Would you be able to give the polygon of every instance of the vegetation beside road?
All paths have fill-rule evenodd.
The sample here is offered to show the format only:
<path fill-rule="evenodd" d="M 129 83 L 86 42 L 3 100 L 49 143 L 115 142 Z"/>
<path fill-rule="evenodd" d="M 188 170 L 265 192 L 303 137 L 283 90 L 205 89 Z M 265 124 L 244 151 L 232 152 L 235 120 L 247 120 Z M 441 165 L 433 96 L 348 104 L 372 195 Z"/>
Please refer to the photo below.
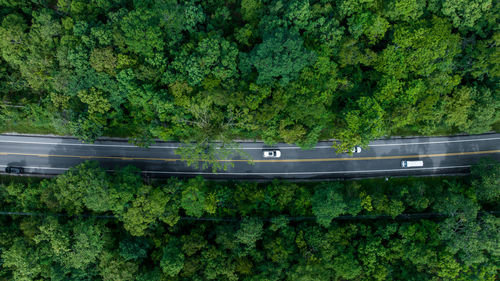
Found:
<path fill-rule="evenodd" d="M 45 132 L 74 135 L 88 142 L 102 135 L 126 136 L 145 144 L 153 138 L 205 145 L 212 140 L 231 140 L 237 138 L 258 138 L 270 143 L 281 141 L 311 147 L 321 138 L 337 138 L 344 148 L 365 144 L 372 139 L 401 132 L 424 135 L 446 132 L 480 133 L 491 130 L 494 123 L 499 121 L 500 103 L 498 92 L 499 4 L 490 0 L 457 1 L 453 0 L 409 1 L 404 0 L 372 1 L 285 0 L 275 1 L 264 0 L 158 1 L 143 0 L 83 1 L 8 0 L 0 2 L 0 99 L 10 104 L 27 106 L 26 111 L 11 107 L 0 107 L 0 129 L 34 133 Z"/>
<path fill-rule="evenodd" d="M 19 177 L 0 177 L 0 211 L 26 214 L 0 216 L 0 280 L 306 280 L 496 280 L 499 271 L 500 235 L 500 208 L 500 166 L 498 162 L 485 160 L 473 168 L 471 177 L 421 178 L 406 178 L 336 182 L 294 183 L 279 180 L 268 183 L 240 182 L 210 182 L 201 178 L 183 179 L 172 178 L 167 181 L 144 182 L 136 168 L 129 166 L 109 175 L 94 162 L 86 162 L 53 179 L 18 181 Z"/>

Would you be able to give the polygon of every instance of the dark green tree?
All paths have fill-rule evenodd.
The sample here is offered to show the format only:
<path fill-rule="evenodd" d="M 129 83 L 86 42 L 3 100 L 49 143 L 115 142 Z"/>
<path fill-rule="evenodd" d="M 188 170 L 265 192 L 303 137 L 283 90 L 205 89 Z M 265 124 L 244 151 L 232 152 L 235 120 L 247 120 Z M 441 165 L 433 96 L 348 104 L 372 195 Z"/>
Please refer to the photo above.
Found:
<path fill-rule="evenodd" d="M 240 64 L 240 68 L 243 72 L 247 72 L 252 66 L 256 69 L 258 74 L 257 83 L 263 85 L 267 84 L 278 83 L 283 86 L 296 79 L 303 68 L 313 63 L 316 57 L 314 52 L 307 50 L 303 45 L 303 41 L 300 37 L 297 32 L 292 31 L 282 28 L 280 28 L 263 36 L 263 42 L 255 47 L 247 56 L 243 54 Z"/>

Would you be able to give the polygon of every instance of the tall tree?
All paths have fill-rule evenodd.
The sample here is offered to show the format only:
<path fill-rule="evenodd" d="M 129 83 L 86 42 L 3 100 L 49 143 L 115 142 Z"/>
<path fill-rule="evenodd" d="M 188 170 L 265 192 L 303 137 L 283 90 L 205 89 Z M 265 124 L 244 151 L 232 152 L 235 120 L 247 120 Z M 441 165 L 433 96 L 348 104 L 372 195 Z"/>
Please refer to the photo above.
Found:
<path fill-rule="evenodd" d="M 255 47 L 247 56 L 243 54 L 240 64 L 240 68 L 243 73 L 248 73 L 252 66 L 256 68 L 258 75 L 257 84 L 267 84 L 278 83 L 283 86 L 296 79 L 303 68 L 313 63 L 316 57 L 314 52 L 307 50 L 303 45 L 303 41 L 297 32 L 292 31 L 282 28 L 280 28 L 263 36 L 263 42 Z"/>

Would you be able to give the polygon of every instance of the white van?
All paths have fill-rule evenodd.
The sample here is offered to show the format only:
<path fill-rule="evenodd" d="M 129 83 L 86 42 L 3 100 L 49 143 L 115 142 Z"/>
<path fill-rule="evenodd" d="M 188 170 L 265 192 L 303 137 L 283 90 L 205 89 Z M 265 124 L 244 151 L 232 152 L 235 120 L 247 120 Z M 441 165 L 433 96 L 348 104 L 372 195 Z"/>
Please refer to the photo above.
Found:
<path fill-rule="evenodd" d="M 425 166 L 424 165 L 423 161 L 420 160 L 416 161 L 402 160 L 401 163 L 401 167 L 404 168 L 421 167 Z"/>

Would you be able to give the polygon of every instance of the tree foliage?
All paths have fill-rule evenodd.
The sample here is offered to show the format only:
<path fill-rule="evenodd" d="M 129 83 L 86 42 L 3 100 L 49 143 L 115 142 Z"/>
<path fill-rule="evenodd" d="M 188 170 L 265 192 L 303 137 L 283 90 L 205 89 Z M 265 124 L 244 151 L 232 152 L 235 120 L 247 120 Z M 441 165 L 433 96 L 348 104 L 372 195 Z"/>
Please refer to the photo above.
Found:
<path fill-rule="evenodd" d="M 291 31 L 284 29 L 278 29 L 273 32 L 263 37 L 263 42 L 255 47 L 250 53 L 247 59 L 244 55 L 242 63 L 242 71 L 247 72 L 250 70 L 249 64 L 255 68 L 258 74 L 256 83 L 262 85 L 271 85 L 275 83 L 285 86 L 298 77 L 301 70 L 314 62 L 314 53 L 305 49 L 303 45 L 303 41 L 296 32 Z"/>
<path fill-rule="evenodd" d="M 473 166 L 471 177 L 397 178 L 342 182 L 325 182 L 293 183 L 276 180 L 272 182 L 210 182 L 199 177 L 192 179 L 171 179 L 149 183 L 142 181 L 136 168 L 128 167 L 108 175 L 95 164 L 85 163 L 61 176 L 52 179 L 22 180 L 18 177 L 2 178 L 0 185 L 0 211 L 5 212 L 20 212 L 26 215 L 0 216 L 0 279 L 11 280 L 232 280 L 452 280 L 494 280 L 498 276 L 499 236 L 498 200 L 499 162 L 490 159 Z M 80 192 L 67 193 L 64 201 L 55 199 L 60 190 L 57 183 L 83 181 L 82 177 L 100 180 L 101 185 L 92 188 L 103 202 L 115 202 L 97 207 Z M 112 190 L 119 190 L 123 199 L 117 200 Z"/>
<path fill-rule="evenodd" d="M 154 139 L 173 140 L 189 144 L 178 151 L 191 165 L 204 164 L 227 168 L 216 161 L 217 153 L 203 153 L 199 148 L 212 141 L 228 142 L 235 139 L 261 139 L 270 144 L 283 141 L 310 148 L 320 139 L 338 139 L 346 147 L 365 144 L 372 139 L 395 134 L 478 133 L 489 131 L 499 122 L 498 67 L 498 5 L 492 0 L 391 0 L 383 1 L 361 0 L 285 0 L 179 1 L 175 0 L 147 1 L 118 0 L 114 1 L 9 1 L 0 2 L 0 98 L 10 104 L 26 105 L 29 110 L 5 106 L 0 112 L 0 130 L 6 131 L 28 118 L 37 122 L 26 122 L 27 131 L 40 130 L 61 134 L 72 134 L 89 143 L 102 135 L 127 136 L 137 143 L 148 146 Z M 209 159 L 202 163 L 191 159 Z"/>

